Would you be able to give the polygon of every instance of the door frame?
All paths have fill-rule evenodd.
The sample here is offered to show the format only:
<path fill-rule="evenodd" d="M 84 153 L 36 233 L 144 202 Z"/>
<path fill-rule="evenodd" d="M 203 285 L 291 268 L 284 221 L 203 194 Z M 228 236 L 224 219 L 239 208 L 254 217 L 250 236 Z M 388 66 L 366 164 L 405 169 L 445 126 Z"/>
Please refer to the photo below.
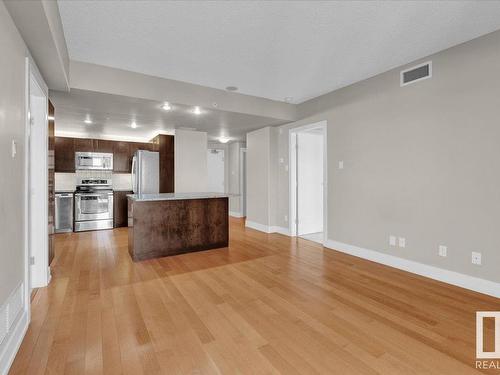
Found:
<path fill-rule="evenodd" d="M 44 214 L 47 218 L 45 225 L 47 232 L 47 246 L 43 246 L 40 253 L 36 257 L 34 265 L 31 265 L 30 257 L 33 253 L 33 247 L 31 243 L 31 218 L 30 195 L 32 184 L 32 179 L 30 163 L 31 151 L 31 119 L 30 112 L 31 80 L 32 78 L 44 95 L 46 104 L 45 115 L 45 121 L 48 130 L 48 88 L 42 76 L 31 58 L 27 57 L 25 61 L 25 78 L 26 82 L 25 91 L 25 122 L 24 173 L 25 177 L 24 190 L 24 254 L 25 274 L 24 276 L 26 305 L 29 313 L 30 298 L 33 285 L 32 274 L 33 267 L 37 267 L 36 273 L 42 275 L 37 282 L 35 287 L 40 287 L 48 285 L 50 278 L 50 268 L 48 264 L 48 159 L 45 160 L 44 177 L 47 187 L 46 193 L 44 198 L 45 206 Z M 47 149 L 48 151 L 48 139 L 46 139 Z"/>
<path fill-rule="evenodd" d="M 247 193 L 246 184 L 246 165 L 247 147 L 241 147 L 239 151 L 239 181 L 240 203 L 240 213 L 242 217 L 246 217 L 247 210 L 246 203 L 246 197 Z M 245 155 L 245 166 L 243 163 L 243 155 Z M 245 187 L 243 185 L 245 181 Z"/>
<path fill-rule="evenodd" d="M 327 146 L 328 134 L 328 124 L 326 119 L 318 122 L 292 128 L 289 129 L 289 138 L 288 142 L 289 148 L 289 232 L 291 236 L 297 236 L 298 221 L 297 218 L 297 204 L 298 196 L 297 192 L 298 188 L 297 173 L 297 134 L 304 131 L 320 128 L 323 129 L 324 138 L 323 153 L 323 244 L 325 244 L 328 239 L 328 150 Z"/>

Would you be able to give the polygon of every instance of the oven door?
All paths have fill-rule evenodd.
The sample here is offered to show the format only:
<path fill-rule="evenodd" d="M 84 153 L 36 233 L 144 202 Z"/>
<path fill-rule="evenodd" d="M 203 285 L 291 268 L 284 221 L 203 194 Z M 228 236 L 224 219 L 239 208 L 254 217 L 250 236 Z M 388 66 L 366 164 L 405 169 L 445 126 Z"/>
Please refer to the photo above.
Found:
<path fill-rule="evenodd" d="M 98 220 L 109 219 L 113 218 L 113 192 L 93 192 L 91 193 L 75 193 L 75 221 Z"/>

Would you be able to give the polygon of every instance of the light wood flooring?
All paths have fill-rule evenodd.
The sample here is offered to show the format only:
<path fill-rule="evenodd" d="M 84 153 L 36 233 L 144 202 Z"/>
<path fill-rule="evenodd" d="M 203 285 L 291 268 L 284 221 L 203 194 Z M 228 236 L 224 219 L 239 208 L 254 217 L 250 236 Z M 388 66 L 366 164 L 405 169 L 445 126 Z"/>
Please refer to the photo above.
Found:
<path fill-rule="evenodd" d="M 500 310 L 500 300 L 427 279 L 327 249 L 314 242 L 245 229 L 243 221 L 231 219 L 230 248 L 214 250 L 134 263 L 127 252 L 127 229 L 57 235 L 52 281 L 49 287 L 39 289 L 33 298 L 31 325 L 11 369 L 12 374 L 285 374 L 466 374 L 479 373 L 475 368 L 475 310 Z"/>

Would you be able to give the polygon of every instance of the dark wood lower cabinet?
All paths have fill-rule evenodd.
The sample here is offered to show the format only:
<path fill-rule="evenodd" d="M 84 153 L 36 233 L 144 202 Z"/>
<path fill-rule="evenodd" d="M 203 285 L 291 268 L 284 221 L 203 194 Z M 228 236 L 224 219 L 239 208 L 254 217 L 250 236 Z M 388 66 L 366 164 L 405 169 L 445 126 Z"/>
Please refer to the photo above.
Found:
<path fill-rule="evenodd" d="M 55 146 L 55 125 L 54 121 L 55 109 L 51 101 L 49 99 L 48 106 L 48 115 L 49 117 L 48 124 L 48 197 L 48 264 L 50 265 L 55 256 L 54 247 L 53 236 L 55 228 L 55 176 L 54 172 L 55 162 L 54 154 Z"/>
<path fill-rule="evenodd" d="M 128 218 L 127 195 L 129 194 L 133 194 L 133 191 L 114 191 L 113 195 L 114 203 L 113 211 L 114 221 L 114 228 L 125 227 L 128 225 Z"/>

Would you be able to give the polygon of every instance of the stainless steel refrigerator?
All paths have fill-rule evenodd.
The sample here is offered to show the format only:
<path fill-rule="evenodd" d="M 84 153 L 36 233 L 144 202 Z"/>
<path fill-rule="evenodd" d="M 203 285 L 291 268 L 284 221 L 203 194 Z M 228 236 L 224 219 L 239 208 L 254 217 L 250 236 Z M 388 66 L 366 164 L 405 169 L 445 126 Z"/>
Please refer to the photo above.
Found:
<path fill-rule="evenodd" d="M 142 150 L 139 150 L 135 152 L 132 162 L 132 185 L 134 194 L 155 194 L 159 193 L 159 152 L 154 152 Z"/>

